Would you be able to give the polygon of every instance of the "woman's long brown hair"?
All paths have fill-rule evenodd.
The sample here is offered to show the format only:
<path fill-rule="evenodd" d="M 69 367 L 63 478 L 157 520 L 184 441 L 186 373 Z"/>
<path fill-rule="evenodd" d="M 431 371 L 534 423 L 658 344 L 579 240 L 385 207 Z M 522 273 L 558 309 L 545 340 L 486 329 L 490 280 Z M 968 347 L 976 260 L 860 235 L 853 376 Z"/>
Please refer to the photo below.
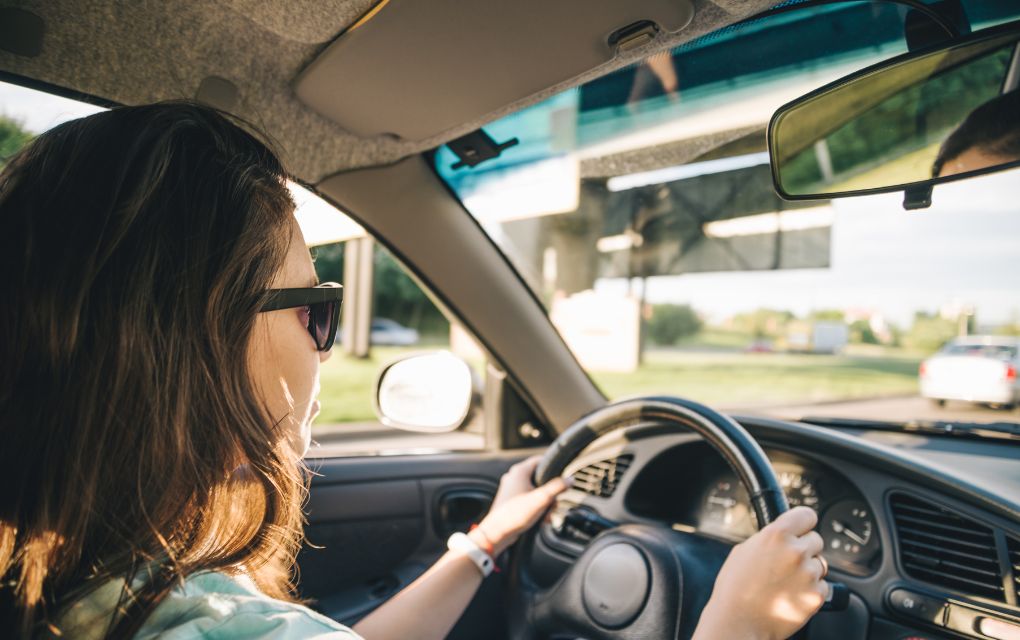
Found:
<path fill-rule="evenodd" d="M 146 585 L 120 603 L 128 614 L 113 620 L 109 636 L 131 637 L 164 593 L 186 576 L 202 570 L 244 571 L 271 597 L 290 598 L 292 565 L 300 542 L 304 485 L 303 469 L 256 394 L 247 363 L 255 319 L 276 272 L 282 267 L 290 238 L 293 208 L 279 159 L 246 128 L 212 109 L 185 102 L 115 109 L 58 126 L 35 140 L 0 173 L 0 627 L 28 636 L 59 634 L 59 609 L 112 577 L 143 577 Z"/>

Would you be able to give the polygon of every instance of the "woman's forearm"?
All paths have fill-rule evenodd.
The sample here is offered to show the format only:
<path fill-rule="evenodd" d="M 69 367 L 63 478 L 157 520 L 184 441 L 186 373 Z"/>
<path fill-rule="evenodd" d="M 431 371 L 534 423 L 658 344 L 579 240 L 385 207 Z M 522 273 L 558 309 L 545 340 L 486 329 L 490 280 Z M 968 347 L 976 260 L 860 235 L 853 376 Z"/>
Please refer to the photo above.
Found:
<path fill-rule="evenodd" d="M 421 576 L 354 626 L 354 631 L 367 640 L 382 640 L 415 638 L 428 639 L 437 639 L 445 638 L 471 601 L 482 581 L 481 571 L 464 552 L 449 551 Z"/>
<path fill-rule="evenodd" d="M 437 639 L 445 638 L 466 609 L 482 581 L 482 573 L 468 555 L 460 551 L 450 551 L 419 578 L 354 626 L 354 630 L 367 640 L 414 639 Z M 556 496 L 568 487 L 567 480 L 556 478 L 536 489 L 531 480 L 540 458 L 535 456 L 512 466 L 502 478 L 490 511 L 478 526 L 467 534 L 478 548 L 498 557 L 525 531 L 534 526 L 552 503 Z"/>

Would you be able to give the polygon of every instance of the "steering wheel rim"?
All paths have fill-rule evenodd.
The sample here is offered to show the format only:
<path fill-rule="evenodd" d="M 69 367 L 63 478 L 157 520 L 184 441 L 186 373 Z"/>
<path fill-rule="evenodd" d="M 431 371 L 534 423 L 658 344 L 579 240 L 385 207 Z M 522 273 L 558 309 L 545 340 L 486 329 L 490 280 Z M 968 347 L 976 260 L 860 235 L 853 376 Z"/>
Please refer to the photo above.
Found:
<path fill-rule="evenodd" d="M 724 459 L 748 491 L 760 527 L 767 525 L 789 508 L 785 495 L 769 459 L 755 439 L 733 419 L 699 403 L 682 398 L 663 396 L 633 398 L 617 402 L 598 409 L 578 420 L 549 446 L 536 468 L 534 482 L 539 486 L 561 474 L 568 464 L 596 439 L 637 422 L 661 421 L 682 426 L 702 436 Z"/>
<path fill-rule="evenodd" d="M 538 525 L 526 534 L 514 556 L 510 574 L 511 602 L 518 608 L 516 620 L 527 623 L 511 631 L 514 638 L 535 638 L 537 629 L 580 632 L 585 637 L 624 638 L 645 636 L 651 628 L 661 633 L 670 628 L 691 632 L 712 588 L 714 577 L 728 553 L 729 546 L 707 540 L 701 535 L 659 530 L 646 525 L 623 525 L 597 535 L 554 585 L 540 588 L 529 578 L 533 546 L 540 538 Z M 760 526 L 764 527 L 788 509 L 787 501 L 769 459 L 753 437 L 733 419 L 699 403 L 676 397 L 656 396 L 624 400 L 596 410 L 578 420 L 549 446 L 536 468 L 534 480 L 537 486 L 559 475 L 593 441 L 612 432 L 637 424 L 653 422 L 677 427 L 678 432 L 696 432 L 721 455 L 747 489 Z M 597 610 L 603 604 L 593 605 L 591 591 L 605 588 L 605 583 L 592 587 L 593 574 L 604 573 L 608 555 L 620 555 L 621 550 L 643 559 L 645 570 L 637 569 L 636 584 L 646 580 L 648 592 L 627 624 L 608 624 Z M 635 554 L 623 547 L 632 547 Z"/>

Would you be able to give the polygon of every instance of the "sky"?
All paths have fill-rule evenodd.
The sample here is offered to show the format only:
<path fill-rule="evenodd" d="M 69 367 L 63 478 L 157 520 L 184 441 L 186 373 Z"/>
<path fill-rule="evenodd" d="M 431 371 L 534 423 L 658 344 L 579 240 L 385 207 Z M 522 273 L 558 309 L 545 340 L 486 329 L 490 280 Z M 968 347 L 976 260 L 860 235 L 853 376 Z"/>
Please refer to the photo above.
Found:
<path fill-rule="evenodd" d="M 0 82 L 0 113 L 21 123 L 23 127 L 35 133 L 40 133 L 66 121 L 92 114 L 103 110 L 103 108 L 6 83 Z"/>

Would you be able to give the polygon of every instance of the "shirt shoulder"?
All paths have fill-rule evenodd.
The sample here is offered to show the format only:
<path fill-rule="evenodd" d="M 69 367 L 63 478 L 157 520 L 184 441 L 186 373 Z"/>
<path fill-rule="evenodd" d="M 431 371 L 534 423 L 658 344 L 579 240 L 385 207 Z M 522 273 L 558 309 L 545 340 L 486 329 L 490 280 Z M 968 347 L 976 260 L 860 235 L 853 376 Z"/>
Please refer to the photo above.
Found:
<path fill-rule="evenodd" d="M 292 638 L 310 638 L 336 640 L 356 640 L 360 637 L 345 626 L 302 605 L 273 599 L 260 592 L 251 580 L 242 576 L 230 576 L 215 572 L 208 572 L 189 577 L 182 586 L 174 589 L 149 617 L 136 636 L 136 640 L 149 640 L 155 638 L 170 640 L 188 640 L 202 638 L 213 640 L 230 640 L 236 638 L 246 638 L 266 640 L 288 640 Z"/>
<path fill-rule="evenodd" d="M 333 620 L 299 604 L 273 599 L 261 592 L 248 577 L 214 572 L 205 572 L 190 576 L 179 586 L 173 588 L 147 618 L 135 636 L 136 640 L 190 640 L 194 639 L 229 640 L 240 638 L 260 640 L 289 640 L 295 638 L 312 638 L 320 640 L 361 640 L 355 632 Z M 66 636 L 81 640 L 99 640 L 106 636 L 113 614 L 125 592 L 125 580 L 111 579 L 75 602 L 62 613 L 58 625 Z"/>

